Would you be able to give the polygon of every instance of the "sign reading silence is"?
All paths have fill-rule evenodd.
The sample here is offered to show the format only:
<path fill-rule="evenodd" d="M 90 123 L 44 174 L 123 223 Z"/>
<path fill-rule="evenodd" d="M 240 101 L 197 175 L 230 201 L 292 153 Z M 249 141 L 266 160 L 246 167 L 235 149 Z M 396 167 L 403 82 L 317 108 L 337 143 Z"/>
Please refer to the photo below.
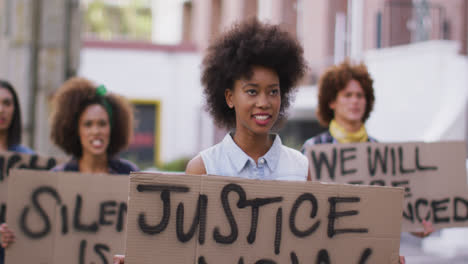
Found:
<path fill-rule="evenodd" d="M 87 174 L 68 172 L 50 172 L 16 169 L 10 172 L 9 186 L 7 222 L 11 229 L 15 231 L 16 240 L 6 251 L 6 263 L 42 263 L 46 264 L 73 263 L 79 264 L 100 263 L 112 263 L 113 254 L 123 254 L 125 246 L 125 234 L 129 177 L 125 175 Z"/>
<path fill-rule="evenodd" d="M 54 157 L 24 154 L 12 152 L 0 152 L 0 223 L 5 222 L 6 218 L 6 214 L 7 208 L 6 204 L 8 192 L 8 181 L 9 173 L 10 169 L 17 168 L 25 168 L 37 170 L 49 170 L 54 167 L 58 164 L 65 161 Z"/>

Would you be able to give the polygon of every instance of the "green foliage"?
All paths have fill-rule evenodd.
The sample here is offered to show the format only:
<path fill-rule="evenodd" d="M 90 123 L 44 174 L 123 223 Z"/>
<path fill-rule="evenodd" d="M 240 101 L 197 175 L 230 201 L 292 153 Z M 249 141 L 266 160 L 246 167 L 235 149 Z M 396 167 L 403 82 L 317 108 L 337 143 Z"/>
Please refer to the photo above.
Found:
<path fill-rule="evenodd" d="M 152 12 L 150 7 L 144 5 L 143 0 L 130 0 L 127 4 L 119 6 L 117 5 L 111 5 L 101 0 L 95 0 L 89 4 L 86 10 L 84 10 L 84 30 L 86 34 L 97 38 L 106 40 L 117 39 L 144 40 L 151 41 L 152 27 Z"/>
<path fill-rule="evenodd" d="M 189 158 L 183 157 L 185 158 L 180 158 L 163 164 L 159 169 L 163 171 L 181 172 L 185 171 L 186 166 L 190 160 Z"/>

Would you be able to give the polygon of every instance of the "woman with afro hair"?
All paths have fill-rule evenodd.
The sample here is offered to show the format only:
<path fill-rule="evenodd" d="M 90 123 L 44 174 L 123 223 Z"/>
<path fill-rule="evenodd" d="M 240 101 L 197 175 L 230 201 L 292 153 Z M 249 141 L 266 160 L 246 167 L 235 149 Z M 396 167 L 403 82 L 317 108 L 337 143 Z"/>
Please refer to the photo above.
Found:
<path fill-rule="evenodd" d="M 117 158 L 117 154 L 127 147 L 132 134 L 133 124 L 133 116 L 132 107 L 126 99 L 113 93 L 107 93 L 106 88 L 102 85 L 98 87 L 91 82 L 83 78 L 72 78 L 64 83 L 53 99 L 53 109 L 51 119 L 51 140 L 66 153 L 73 157 L 70 161 L 54 168 L 53 171 L 72 171 L 94 173 L 128 174 L 132 171 L 138 171 L 137 167 L 129 161 Z"/>
<path fill-rule="evenodd" d="M 91 82 L 83 78 L 72 78 L 62 85 L 53 99 L 53 107 L 51 119 L 51 140 L 66 153 L 72 155 L 72 159 L 68 162 L 52 169 L 52 171 L 66 171 L 88 173 L 128 174 L 132 171 L 140 170 L 129 161 L 117 158 L 117 154 L 127 146 L 131 137 L 133 116 L 132 108 L 126 99 L 120 96 L 107 92 L 104 86 L 97 87 Z M 2 244 L 5 248 L 15 240 L 14 232 L 6 224 L 2 224 Z"/>
<path fill-rule="evenodd" d="M 303 76 L 307 68 L 303 56 L 303 50 L 299 43 L 288 33 L 277 26 L 264 24 L 253 19 L 233 26 L 210 45 L 202 63 L 202 73 L 201 80 L 204 87 L 204 94 L 206 101 L 206 108 L 218 125 L 232 130 L 220 143 L 203 151 L 189 162 L 185 174 L 230 176 L 266 180 L 289 180 L 306 181 L 308 177 L 308 161 L 300 152 L 282 145 L 280 137 L 270 132 L 285 115 L 285 111 L 288 107 L 296 85 Z M 124 256 L 116 255 L 113 262 L 124 264 Z"/>
<path fill-rule="evenodd" d="M 279 136 L 270 132 L 284 117 L 296 85 L 303 76 L 307 68 L 303 56 L 303 49 L 295 38 L 275 25 L 264 24 L 254 19 L 235 25 L 223 34 L 209 46 L 202 64 L 202 81 L 207 109 L 218 125 L 233 130 L 218 144 L 203 151 L 188 163 L 185 173 L 200 175 L 206 174 L 268 180 L 291 180 L 306 181 L 308 174 L 308 161 L 301 153 L 283 145 Z"/>

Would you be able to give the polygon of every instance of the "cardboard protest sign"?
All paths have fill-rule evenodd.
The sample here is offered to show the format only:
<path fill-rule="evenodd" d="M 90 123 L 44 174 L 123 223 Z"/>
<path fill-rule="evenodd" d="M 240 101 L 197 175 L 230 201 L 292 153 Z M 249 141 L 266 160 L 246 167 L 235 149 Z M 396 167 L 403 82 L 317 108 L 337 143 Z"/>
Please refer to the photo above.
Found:
<path fill-rule="evenodd" d="M 6 203 L 7 199 L 8 191 L 7 179 L 9 175 L 9 170 L 13 168 L 25 168 L 39 170 L 49 170 L 65 160 L 58 159 L 54 157 L 48 157 L 35 155 L 24 154 L 12 152 L 0 152 L 0 223 L 5 222 L 6 216 Z"/>
<path fill-rule="evenodd" d="M 142 173 L 131 174 L 125 263 L 159 263 L 198 264 L 221 263 L 231 264 L 322 263 L 398 263 L 403 193 L 402 188 L 329 184 L 313 182 L 295 182 L 250 180 L 231 177 L 176 175 Z"/>
<path fill-rule="evenodd" d="M 112 263 L 112 255 L 117 254 L 123 254 L 125 246 L 125 221 L 126 217 L 129 179 L 127 175 L 86 174 L 66 172 L 44 172 L 28 170 L 13 170 L 9 181 L 8 207 L 7 222 L 10 228 L 15 231 L 16 241 L 6 251 L 6 263 L 41 263 L 45 264 L 72 263 L 82 264 L 87 263 Z"/>
<path fill-rule="evenodd" d="M 468 226 L 468 194 L 466 170 L 465 166 L 466 152 L 464 142 L 440 142 L 438 143 L 395 143 L 391 144 L 375 143 L 343 144 L 327 144 L 306 146 L 305 152 L 308 157 L 312 179 L 316 181 L 404 187 L 405 191 L 405 199 L 403 207 L 403 231 L 421 231 L 422 227 L 421 222 L 425 219 L 433 222 L 435 228 L 462 226 Z"/>

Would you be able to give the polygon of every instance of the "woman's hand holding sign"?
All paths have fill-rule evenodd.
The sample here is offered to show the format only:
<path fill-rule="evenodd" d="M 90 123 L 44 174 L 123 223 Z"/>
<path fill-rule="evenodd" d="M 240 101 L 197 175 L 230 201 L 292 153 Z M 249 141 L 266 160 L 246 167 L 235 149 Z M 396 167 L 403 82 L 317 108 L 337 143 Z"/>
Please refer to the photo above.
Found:
<path fill-rule="evenodd" d="M 12 243 L 15 241 L 15 236 L 12 230 L 9 229 L 7 224 L 5 223 L 4 223 L 0 225 L 1 247 L 6 248 Z"/>

